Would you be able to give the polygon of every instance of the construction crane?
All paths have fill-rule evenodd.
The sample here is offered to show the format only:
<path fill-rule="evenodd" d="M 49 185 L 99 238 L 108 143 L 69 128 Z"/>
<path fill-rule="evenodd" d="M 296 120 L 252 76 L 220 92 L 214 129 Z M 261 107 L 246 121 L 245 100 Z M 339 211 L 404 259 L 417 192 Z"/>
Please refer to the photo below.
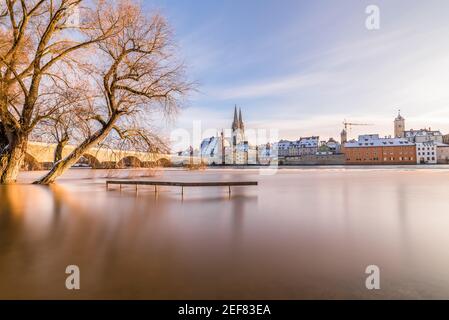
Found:
<path fill-rule="evenodd" d="M 343 123 L 343 124 L 346 131 L 348 131 L 348 126 L 350 131 L 352 128 L 352 126 L 371 126 L 374 124 L 360 123 L 355 123 L 347 122 L 345 119 Z"/>

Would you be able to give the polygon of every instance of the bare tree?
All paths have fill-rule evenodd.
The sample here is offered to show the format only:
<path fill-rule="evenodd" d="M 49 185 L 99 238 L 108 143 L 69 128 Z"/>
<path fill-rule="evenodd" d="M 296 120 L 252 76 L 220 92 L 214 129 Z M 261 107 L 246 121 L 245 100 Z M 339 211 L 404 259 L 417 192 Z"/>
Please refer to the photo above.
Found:
<path fill-rule="evenodd" d="M 43 93 L 42 87 L 47 83 L 63 82 L 67 81 L 67 72 L 76 60 L 80 50 L 85 49 L 97 42 L 103 40 L 115 32 L 115 21 L 110 21 L 102 33 L 83 32 L 92 28 L 92 20 L 85 19 L 80 27 L 69 22 L 74 10 L 80 10 L 83 0 L 3 0 L 0 9 L 0 22 L 2 29 L 0 44 L 0 120 L 8 142 L 1 152 L 2 164 L 0 182 L 7 183 L 14 182 L 24 158 L 30 133 L 40 121 L 50 116 L 56 109 L 50 109 L 39 107 L 39 101 Z M 95 14 L 82 14 L 87 18 L 95 17 Z M 90 12 L 90 8 L 83 8 L 86 12 Z M 99 9 L 103 5 L 100 1 Z"/>
<path fill-rule="evenodd" d="M 42 119 L 33 130 L 31 134 L 32 140 L 56 144 L 54 156 L 54 163 L 62 160 L 63 150 L 67 144 L 80 142 L 84 138 L 89 135 L 89 127 L 88 120 L 93 116 L 92 102 L 95 98 L 93 93 L 87 89 L 84 81 L 76 86 L 68 85 L 61 88 L 53 91 L 49 98 L 44 100 L 47 109 L 52 109 L 48 116 Z"/>
<path fill-rule="evenodd" d="M 117 134 L 150 139 L 151 135 L 142 128 L 127 126 L 129 119 L 136 119 L 144 114 L 160 111 L 167 116 L 175 114 L 184 96 L 191 88 L 191 84 L 185 80 L 184 65 L 176 60 L 176 49 L 172 42 L 172 35 L 164 18 L 157 14 L 147 17 L 143 14 L 139 6 L 128 1 L 119 1 L 117 5 L 103 6 L 97 17 L 96 24 L 97 28 L 88 30 L 89 37 L 95 39 L 104 38 L 97 43 L 96 62 L 92 66 L 92 75 L 96 75 L 104 98 L 95 105 L 95 114 L 92 118 L 95 130 L 74 149 L 67 157 L 56 163 L 50 171 L 36 183 L 45 184 L 52 183 L 59 176 L 76 163 L 81 156 L 89 149 L 101 143 L 114 130 Z M 111 21 L 117 24 L 120 31 L 107 38 L 105 31 L 111 28 Z M 152 141 L 148 143 L 156 143 L 156 139 Z"/>

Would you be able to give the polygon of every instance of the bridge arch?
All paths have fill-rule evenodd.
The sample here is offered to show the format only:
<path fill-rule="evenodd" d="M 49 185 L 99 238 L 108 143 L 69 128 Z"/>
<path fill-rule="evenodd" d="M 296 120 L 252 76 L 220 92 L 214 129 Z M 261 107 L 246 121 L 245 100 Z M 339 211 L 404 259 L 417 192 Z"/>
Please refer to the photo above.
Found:
<path fill-rule="evenodd" d="M 171 163 L 169 159 L 163 157 L 161 158 L 156 161 L 156 165 L 158 166 L 165 167 L 169 167 Z"/>
<path fill-rule="evenodd" d="M 117 163 L 117 167 L 120 168 L 124 168 L 131 167 L 138 168 L 143 167 L 143 164 L 141 160 L 135 156 L 130 155 L 123 158 Z"/>
<path fill-rule="evenodd" d="M 28 153 L 25 153 L 25 155 L 24 160 L 22 165 L 22 169 L 27 171 L 42 170 L 43 168 L 42 164 L 38 161 L 35 157 Z"/>
<path fill-rule="evenodd" d="M 142 167 L 147 168 L 153 168 L 157 167 L 157 165 L 156 161 L 143 161 L 142 163 Z"/>
<path fill-rule="evenodd" d="M 77 164 L 80 165 L 88 165 L 93 168 L 101 168 L 101 163 L 98 159 L 98 158 L 88 153 L 86 153 L 78 160 Z"/>

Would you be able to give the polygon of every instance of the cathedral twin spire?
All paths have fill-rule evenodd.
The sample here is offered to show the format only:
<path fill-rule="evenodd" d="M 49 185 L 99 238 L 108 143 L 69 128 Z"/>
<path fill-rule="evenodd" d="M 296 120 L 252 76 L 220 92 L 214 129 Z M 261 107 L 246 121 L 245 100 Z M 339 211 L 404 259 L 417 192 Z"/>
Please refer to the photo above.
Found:
<path fill-rule="evenodd" d="M 242 117 L 241 109 L 239 107 L 239 112 L 237 117 L 237 107 L 235 104 L 234 115 L 234 119 L 232 125 L 232 130 L 234 131 L 238 129 L 244 130 L 243 118 Z"/>

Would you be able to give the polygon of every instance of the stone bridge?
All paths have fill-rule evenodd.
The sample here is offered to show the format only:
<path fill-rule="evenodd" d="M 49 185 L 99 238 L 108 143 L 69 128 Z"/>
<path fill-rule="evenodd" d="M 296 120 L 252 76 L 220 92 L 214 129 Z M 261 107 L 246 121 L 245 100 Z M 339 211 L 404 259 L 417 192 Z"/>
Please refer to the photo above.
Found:
<path fill-rule="evenodd" d="M 183 162 L 183 159 L 173 159 L 173 156 L 169 154 L 151 153 L 122 150 L 116 150 L 105 148 L 92 148 L 85 153 L 79 162 L 94 168 L 112 168 L 143 167 L 166 166 L 171 164 L 172 160 Z M 29 142 L 26 155 L 23 169 L 30 170 L 48 169 L 53 165 L 56 144 L 52 144 L 37 142 Z M 63 157 L 67 156 L 75 147 L 68 145 L 63 149 Z"/>

